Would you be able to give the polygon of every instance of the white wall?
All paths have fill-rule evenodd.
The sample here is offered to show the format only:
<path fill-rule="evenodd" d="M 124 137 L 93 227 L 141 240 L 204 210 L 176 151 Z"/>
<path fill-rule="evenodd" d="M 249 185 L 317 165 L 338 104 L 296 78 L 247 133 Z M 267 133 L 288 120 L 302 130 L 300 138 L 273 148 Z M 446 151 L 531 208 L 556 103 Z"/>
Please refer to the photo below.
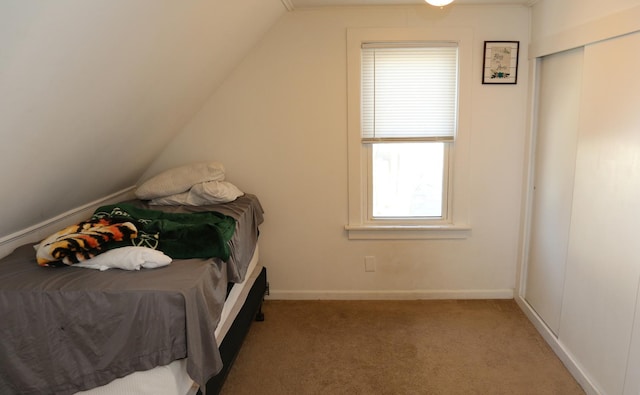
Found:
<path fill-rule="evenodd" d="M 0 4 L 0 180 L 0 238 L 133 185 L 156 156 L 202 105 L 205 100 L 262 35 L 286 11 L 280 0 L 201 0 L 185 1 L 163 0 L 2 0 Z"/>
<path fill-rule="evenodd" d="M 538 0 L 533 7 L 532 18 L 532 34 L 531 38 L 532 42 L 537 42 L 541 40 L 597 20 L 602 18 L 631 8 L 640 5 L 640 1 L 636 0 Z"/>
<path fill-rule="evenodd" d="M 525 129 L 528 62 L 521 62 L 519 83 L 511 86 L 481 85 L 483 40 L 521 40 L 521 60 L 527 57 L 529 9 L 519 6 L 454 6 L 443 9 L 421 6 L 328 8 L 294 11 L 284 16 L 208 101 L 206 105 L 149 169 L 143 179 L 172 166 L 198 160 L 216 159 L 226 164 L 228 179 L 246 191 L 257 194 L 263 203 L 266 221 L 261 228 L 261 257 L 269 272 L 272 296 L 285 298 L 468 297 L 510 297 L 515 284 Z M 347 132 L 346 29 L 350 27 L 429 27 L 471 27 L 474 37 L 470 143 L 469 176 L 471 237 L 464 240 L 349 241 L 343 227 L 347 222 Z M 369 254 L 377 258 L 377 272 L 365 274 L 363 258 Z"/>

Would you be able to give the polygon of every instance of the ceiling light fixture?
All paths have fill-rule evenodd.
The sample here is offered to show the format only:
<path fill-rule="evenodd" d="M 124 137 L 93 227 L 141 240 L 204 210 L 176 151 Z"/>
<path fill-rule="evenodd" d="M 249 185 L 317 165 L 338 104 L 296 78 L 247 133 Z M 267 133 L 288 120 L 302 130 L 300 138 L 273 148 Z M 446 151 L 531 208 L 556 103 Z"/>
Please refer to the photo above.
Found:
<path fill-rule="evenodd" d="M 424 0 L 429 4 L 435 6 L 443 7 L 453 2 L 455 0 Z"/>

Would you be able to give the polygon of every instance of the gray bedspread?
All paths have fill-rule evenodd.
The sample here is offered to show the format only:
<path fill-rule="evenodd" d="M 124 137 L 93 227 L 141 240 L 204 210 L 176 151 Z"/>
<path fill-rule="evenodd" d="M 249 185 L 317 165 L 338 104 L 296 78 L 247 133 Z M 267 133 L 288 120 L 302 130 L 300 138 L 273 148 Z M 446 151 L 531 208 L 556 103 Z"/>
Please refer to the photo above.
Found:
<path fill-rule="evenodd" d="M 222 365 L 214 333 L 222 310 L 228 282 L 237 282 L 243 279 L 256 245 L 258 234 L 257 226 L 262 222 L 262 208 L 254 195 L 246 195 L 232 204 L 209 206 L 236 219 L 239 225 L 232 239 L 232 256 L 226 263 L 216 259 L 196 259 L 176 260 L 166 267 L 136 271 L 109 270 L 104 272 L 74 267 L 55 268 L 37 266 L 33 245 L 24 245 L 0 261 L 0 394 L 68 394 L 102 385 L 136 371 L 143 371 L 187 357 L 187 373 L 201 386 L 221 369 Z M 169 207 L 165 210 L 201 210 L 205 208 Z"/>
<path fill-rule="evenodd" d="M 164 268 L 136 271 L 111 270 L 104 272 L 74 267 L 54 268 L 39 267 L 35 262 L 33 247 L 27 245 L 19 248 L 0 263 L 0 384 L 0 394 L 69 394 L 99 386 L 137 370 L 147 370 L 188 356 L 187 372 L 200 385 L 222 367 L 214 332 L 219 320 L 226 292 L 226 267 L 209 260 L 196 259 L 175 261 Z"/>

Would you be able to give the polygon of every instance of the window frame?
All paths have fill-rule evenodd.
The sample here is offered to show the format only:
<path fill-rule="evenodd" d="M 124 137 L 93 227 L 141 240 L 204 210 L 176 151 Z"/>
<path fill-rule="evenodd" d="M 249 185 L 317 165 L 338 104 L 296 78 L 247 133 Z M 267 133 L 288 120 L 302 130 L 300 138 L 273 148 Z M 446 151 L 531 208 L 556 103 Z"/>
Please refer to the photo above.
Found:
<path fill-rule="evenodd" d="M 467 238 L 471 230 L 468 219 L 468 181 L 467 159 L 469 122 L 468 103 L 470 99 L 470 94 L 472 59 L 471 55 L 472 33 L 471 29 L 425 28 L 358 28 L 347 30 L 348 162 L 349 221 L 345 228 L 350 239 L 434 239 Z M 413 218 L 373 218 L 371 213 L 370 190 L 372 183 L 371 165 L 372 145 L 361 142 L 361 45 L 367 42 L 412 42 L 411 41 L 432 42 L 452 41 L 458 44 L 458 129 L 454 142 L 446 144 L 445 151 L 445 167 L 448 174 L 445 193 L 446 197 L 445 210 L 441 219 Z"/>

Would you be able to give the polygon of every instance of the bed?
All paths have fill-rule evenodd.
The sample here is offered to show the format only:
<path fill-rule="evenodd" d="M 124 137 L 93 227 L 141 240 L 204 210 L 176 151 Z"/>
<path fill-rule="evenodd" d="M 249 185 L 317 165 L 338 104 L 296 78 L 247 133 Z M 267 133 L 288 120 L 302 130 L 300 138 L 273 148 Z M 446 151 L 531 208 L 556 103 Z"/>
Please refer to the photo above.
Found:
<path fill-rule="evenodd" d="M 0 261 L 0 394 L 77 394 L 92 395 L 123 393 L 174 394 L 218 393 L 251 322 L 262 317 L 260 306 L 267 289 L 266 270 L 259 262 L 258 227 L 263 222 L 263 210 L 256 195 L 244 194 L 230 203 L 192 206 L 176 205 L 171 206 L 151 205 L 145 199 L 122 202 L 142 209 L 181 214 L 213 212 L 235 219 L 235 227 L 228 243 L 229 258 L 175 258 L 169 265 L 152 269 L 99 271 L 76 267 L 44 268 L 36 265 L 33 245 L 23 245 Z"/>

